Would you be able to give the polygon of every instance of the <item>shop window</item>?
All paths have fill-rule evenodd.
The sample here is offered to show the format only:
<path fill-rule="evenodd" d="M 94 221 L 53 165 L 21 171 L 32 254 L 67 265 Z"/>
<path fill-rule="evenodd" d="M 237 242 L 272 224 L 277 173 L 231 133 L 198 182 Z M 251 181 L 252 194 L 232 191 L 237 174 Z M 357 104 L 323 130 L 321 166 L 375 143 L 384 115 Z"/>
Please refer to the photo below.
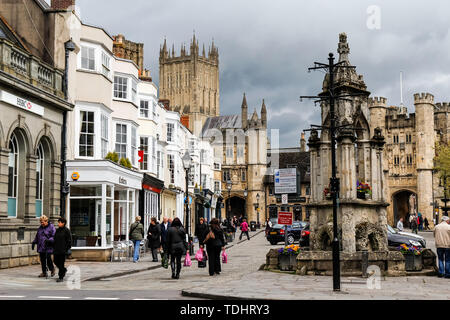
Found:
<path fill-rule="evenodd" d="M 11 137 L 9 142 L 9 146 L 10 152 L 9 151 L 8 172 L 8 217 L 17 217 L 17 204 L 18 186 L 19 154 L 20 156 L 19 149 L 19 145 L 18 140 L 14 132 Z"/>
<path fill-rule="evenodd" d="M 36 165 L 36 196 L 35 205 L 36 217 L 40 217 L 42 214 L 43 207 L 44 173 L 45 168 L 44 167 L 44 151 L 42 143 L 39 143 L 38 150 L 37 148 L 37 153 L 38 157 Z"/>

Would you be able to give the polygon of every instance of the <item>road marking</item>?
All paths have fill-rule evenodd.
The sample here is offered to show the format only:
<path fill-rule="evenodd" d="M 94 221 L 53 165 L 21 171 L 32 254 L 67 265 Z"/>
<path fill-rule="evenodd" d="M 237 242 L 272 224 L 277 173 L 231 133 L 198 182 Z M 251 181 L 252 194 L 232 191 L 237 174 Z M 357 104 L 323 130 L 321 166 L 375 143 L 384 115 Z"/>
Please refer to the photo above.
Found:
<path fill-rule="evenodd" d="M 71 297 L 54 296 L 38 296 L 38 298 L 43 299 L 70 299 Z"/>
<path fill-rule="evenodd" d="M 119 300 L 119 298 L 112 298 L 96 297 L 87 297 L 84 299 L 89 300 Z"/>
<path fill-rule="evenodd" d="M 25 296 L 0 296 L 0 298 L 25 298 Z"/>

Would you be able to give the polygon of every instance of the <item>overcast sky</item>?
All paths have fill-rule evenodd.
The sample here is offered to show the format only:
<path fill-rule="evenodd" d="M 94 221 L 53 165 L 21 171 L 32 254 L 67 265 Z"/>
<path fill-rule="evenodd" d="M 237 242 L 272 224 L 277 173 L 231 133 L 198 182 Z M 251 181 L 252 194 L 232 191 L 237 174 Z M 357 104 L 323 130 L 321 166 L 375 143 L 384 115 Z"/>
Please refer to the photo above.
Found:
<path fill-rule="evenodd" d="M 306 71 L 316 61 L 326 62 L 328 52 L 336 53 L 339 33 L 346 31 L 350 48 L 350 62 L 357 67 L 357 73 L 362 74 L 371 96 L 385 96 L 389 105 L 398 105 L 400 101 L 399 73 L 403 70 L 403 90 L 404 102 L 409 112 L 413 112 L 413 94 L 419 92 L 429 92 L 433 94 L 436 102 L 450 101 L 450 3 L 446 1 L 412 1 L 316 0 L 312 1 L 286 0 L 273 1 L 213 0 L 77 0 L 83 22 L 104 27 L 111 35 L 122 33 L 128 40 L 144 43 L 145 67 L 150 69 L 155 83 L 159 84 L 159 50 L 165 36 L 170 49 L 175 43 L 175 52 L 179 54 L 181 44 L 185 42 L 188 48 L 194 30 L 200 46 L 204 43 L 207 51 L 212 38 L 219 49 L 220 90 L 220 115 L 240 113 L 242 94 L 246 93 L 250 113 L 256 108 L 259 114 L 263 97 L 268 110 L 268 129 L 280 129 L 280 147 L 298 147 L 301 130 L 320 123 L 320 109 L 307 101 L 299 102 L 299 95 L 314 95 L 320 92 L 324 73 Z M 379 9 L 379 16 L 371 9 L 368 14 L 368 8 L 374 5 Z"/>

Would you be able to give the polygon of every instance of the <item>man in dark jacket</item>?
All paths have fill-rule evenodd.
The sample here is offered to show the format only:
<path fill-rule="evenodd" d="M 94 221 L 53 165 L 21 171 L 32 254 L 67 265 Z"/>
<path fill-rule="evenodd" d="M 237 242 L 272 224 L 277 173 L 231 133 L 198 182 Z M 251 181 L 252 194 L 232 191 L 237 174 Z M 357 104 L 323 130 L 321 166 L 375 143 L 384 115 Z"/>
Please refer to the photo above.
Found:
<path fill-rule="evenodd" d="M 150 248 L 152 252 L 153 262 L 158 262 L 158 249 L 160 248 L 161 244 L 161 230 L 160 225 L 157 221 L 155 217 L 153 217 L 152 216 L 150 225 L 148 230 L 148 234 L 149 248 Z"/>
<path fill-rule="evenodd" d="M 58 219 L 58 228 L 55 233 L 54 240 L 54 251 L 53 249 L 54 257 L 54 263 L 59 269 L 57 282 L 62 282 L 67 270 L 64 266 L 65 262 L 66 255 L 71 246 L 72 239 L 71 238 L 71 234 L 70 230 L 66 226 L 66 219 L 62 217 Z"/>
<path fill-rule="evenodd" d="M 199 220 L 199 224 L 197 224 L 195 231 L 195 235 L 197 238 L 199 242 L 199 246 L 201 246 L 205 238 L 208 228 L 207 224 L 204 222 L 204 218 L 202 216 Z"/>
<path fill-rule="evenodd" d="M 168 218 L 167 217 L 163 217 L 163 223 L 160 225 L 161 229 L 161 245 L 164 252 L 164 253 L 168 253 L 167 246 L 167 237 L 168 229 L 170 228 L 171 224 L 172 223 L 168 222 Z"/>
<path fill-rule="evenodd" d="M 39 227 L 37 232 L 35 238 L 32 243 L 32 251 L 37 244 L 37 252 L 39 253 L 41 262 L 42 272 L 38 277 L 47 277 L 47 267 L 51 272 L 52 278 L 55 274 L 55 269 L 52 260 L 51 256 L 53 252 L 53 244 L 55 231 L 55 227 L 53 225 L 49 220 L 47 216 L 43 215 L 40 218 L 40 222 L 41 226 Z"/>

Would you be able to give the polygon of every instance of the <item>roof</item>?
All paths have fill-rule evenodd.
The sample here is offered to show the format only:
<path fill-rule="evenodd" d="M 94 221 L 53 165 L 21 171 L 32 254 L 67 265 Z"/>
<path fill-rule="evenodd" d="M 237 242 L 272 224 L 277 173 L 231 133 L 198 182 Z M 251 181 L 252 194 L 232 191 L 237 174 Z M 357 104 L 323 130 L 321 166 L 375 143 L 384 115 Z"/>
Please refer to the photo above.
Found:
<path fill-rule="evenodd" d="M 211 117 L 207 118 L 204 124 L 202 131 L 202 135 L 207 135 L 207 131 L 213 129 L 235 129 L 242 128 L 242 124 L 241 115 L 239 114 L 237 115 L 227 115 L 215 117 Z"/>

